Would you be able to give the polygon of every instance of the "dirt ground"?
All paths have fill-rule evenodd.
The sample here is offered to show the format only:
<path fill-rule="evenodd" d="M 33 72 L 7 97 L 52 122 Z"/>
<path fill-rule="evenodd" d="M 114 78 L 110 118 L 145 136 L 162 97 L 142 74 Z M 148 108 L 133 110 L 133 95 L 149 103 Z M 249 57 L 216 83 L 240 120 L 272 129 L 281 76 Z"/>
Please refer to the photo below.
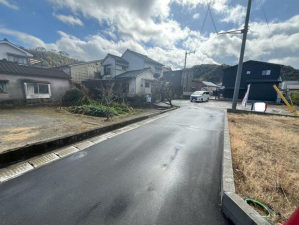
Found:
<path fill-rule="evenodd" d="M 274 213 L 271 220 L 275 222 L 285 222 L 290 215 L 295 211 L 299 204 L 299 118 L 271 116 L 250 115 L 228 114 L 232 151 L 233 163 L 236 191 L 241 197 L 249 197 L 261 202 L 273 209 Z"/>
<path fill-rule="evenodd" d="M 50 107 L 41 107 L 37 108 L 7 109 L 0 109 L 0 153 L 8 150 L 14 148 L 30 144 L 41 141 L 85 131 L 99 127 L 101 127 L 140 116 L 159 111 L 155 109 L 136 109 L 134 113 L 126 116 L 115 117 L 112 121 L 105 121 L 105 118 L 95 117 L 69 113 L 65 109 L 59 110 L 58 108 Z"/>

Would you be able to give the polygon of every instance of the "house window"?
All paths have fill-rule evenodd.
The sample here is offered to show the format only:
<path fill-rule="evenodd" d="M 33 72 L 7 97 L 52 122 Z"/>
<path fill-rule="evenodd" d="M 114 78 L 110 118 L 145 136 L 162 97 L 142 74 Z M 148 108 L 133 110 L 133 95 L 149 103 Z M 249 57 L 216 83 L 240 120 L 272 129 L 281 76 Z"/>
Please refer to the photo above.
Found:
<path fill-rule="evenodd" d="M 26 99 L 47 98 L 49 98 L 51 97 L 50 84 L 36 83 L 24 83 L 25 87 L 26 95 Z"/>
<path fill-rule="evenodd" d="M 7 82 L 5 81 L 0 81 L 0 94 L 6 94 L 7 92 Z"/>
<path fill-rule="evenodd" d="M 271 74 L 271 70 L 263 70 L 262 73 L 262 75 L 270 75 Z"/>
<path fill-rule="evenodd" d="M 111 75 L 111 65 L 104 65 L 104 75 Z"/>
<path fill-rule="evenodd" d="M 141 87 L 143 87 L 143 83 L 141 83 Z"/>
<path fill-rule="evenodd" d="M 251 74 L 251 71 L 247 71 L 246 74 Z"/>
<path fill-rule="evenodd" d="M 127 67 L 126 66 L 122 66 L 122 70 L 126 71 Z"/>
<path fill-rule="evenodd" d="M 149 82 L 145 82 L 145 88 L 149 88 L 150 87 L 150 83 Z"/>
<path fill-rule="evenodd" d="M 8 55 L 8 61 L 15 62 L 17 62 L 19 64 L 25 64 L 25 58 L 24 57 L 20 57 L 11 55 Z"/>
<path fill-rule="evenodd" d="M 162 72 L 162 68 L 156 67 L 155 68 L 155 72 L 160 73 Z"/>

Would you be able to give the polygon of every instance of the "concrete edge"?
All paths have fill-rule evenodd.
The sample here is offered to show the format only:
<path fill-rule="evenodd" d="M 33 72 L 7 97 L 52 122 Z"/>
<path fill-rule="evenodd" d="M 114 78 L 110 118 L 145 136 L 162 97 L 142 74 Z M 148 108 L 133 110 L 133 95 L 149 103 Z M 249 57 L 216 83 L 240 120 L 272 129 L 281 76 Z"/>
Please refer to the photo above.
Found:
<path fill-rule="evenodd" d="M 114 130 L 149 118 L 157 116 L 179 108 L 180 107 L 174 107 L 169 109 L 154 113 L 149 114 L 144 116 L 141 116 L 128 120 L 102 127 L 97 128 L 83 132 L 71 135 L 64 136 L 59 138 L 55 138 L 45 141 L 38 142 L 28 145 L 23 146 L 21 147 L 8 150 L 0 154 L 0 169 L 22 161 L 24 161 L 32 158 L 52 151 L 56 149 L 68 146 L 74 143 L 82 141 Z"/>
<path fill-rule="evenodd" d="M 271 225 L 268 221 L 261 216 L 239 196 L 235 192 L 234 178 L 233 171 L 231 149 L 228 122 L 227 112 L 225 110 L 224 123 L 224 134 L 223 147 L 222 166 L 221 189 L 221 208 L 226 217 L 230 219 L 234 224 L 239 225 L 250 225 L 254 224 L 259 225 Z"/>
<path fill-rule="evenodd" d="M 294 118 L 299 118 L 299 116 L 286 115 L 271 113 L 258 112 L 254 111 L 241 110 L 237 110 L 229 109 L 228 107 L 227 112 L 231 113 L 242 114 L 252 114 L 256 115 L 271 116 L 289 117 Z"/>

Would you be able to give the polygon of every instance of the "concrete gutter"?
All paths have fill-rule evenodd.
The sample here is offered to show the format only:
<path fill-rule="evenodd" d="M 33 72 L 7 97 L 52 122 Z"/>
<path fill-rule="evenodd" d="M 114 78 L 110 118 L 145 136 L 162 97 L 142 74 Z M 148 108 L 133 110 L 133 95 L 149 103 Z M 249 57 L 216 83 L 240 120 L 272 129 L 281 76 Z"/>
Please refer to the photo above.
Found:
<path fill-rule="evenodd" d="M 299 118 L 299 116 L 295 117 L 297 116 L 288 115 L 280 114 L 271 113 L 263 112 L 250 111 L 244 110 L 239 110 L 227 109 L 227 112 L 231 113 L 242 114 L 253 114 L 257 115 L 272 116 L 281 116 L 295 118 Z"/>
<path fill-rule="evenodd" d="M 235 189 L 233 172 L 231 151 L 229 130 L 228 123 L 227 112 L 225 112 L 224 121 L 224 135 L 223 150 L 222 169 L 221 192 L 221 206 L 222 210 L 226 217 L 230 219 L 234 224 L 239 225 L 270 225 L 270 223 L 260 215 L 239 196 L 235 193 Z"/>
<path fill-rule="evenodd" d="M 28 145 L 23 146 L 21 147 L 8 150 L 0 154 L 0 169 L 16 163 L 22 161 L 41 155 L 59 148 L 67 146 L 80 141 L 85 140 L 116 129 L 121 128 L 134 123 L 168 112 L 176 109 L 180 107 L 174 107 L 169 109 L 154 113 L 117 123 L 113 124 L 103 127 L 97 128 L 79 133 L 65 136 L 44 141 L 38 142 Z"/>

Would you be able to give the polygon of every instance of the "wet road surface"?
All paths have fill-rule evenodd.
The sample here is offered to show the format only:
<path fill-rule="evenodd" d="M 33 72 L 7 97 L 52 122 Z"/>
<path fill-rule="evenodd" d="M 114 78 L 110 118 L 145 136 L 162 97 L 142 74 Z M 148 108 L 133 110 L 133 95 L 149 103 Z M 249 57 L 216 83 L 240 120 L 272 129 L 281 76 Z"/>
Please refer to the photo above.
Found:
<path fill-rule="evenodd" d="M 144 224 L 230 224 L 221 212 L 219 205 L 220 201 L 221 147 L 223 140 L 223 118 L 224 114 L 222 110 L 199 107 L 186 103 L 183 107 L 172 112 L 167 116 L 97 144 L 84 151 L 74 154 L 0 185 L 0 224 L 48 224 Z"/>

